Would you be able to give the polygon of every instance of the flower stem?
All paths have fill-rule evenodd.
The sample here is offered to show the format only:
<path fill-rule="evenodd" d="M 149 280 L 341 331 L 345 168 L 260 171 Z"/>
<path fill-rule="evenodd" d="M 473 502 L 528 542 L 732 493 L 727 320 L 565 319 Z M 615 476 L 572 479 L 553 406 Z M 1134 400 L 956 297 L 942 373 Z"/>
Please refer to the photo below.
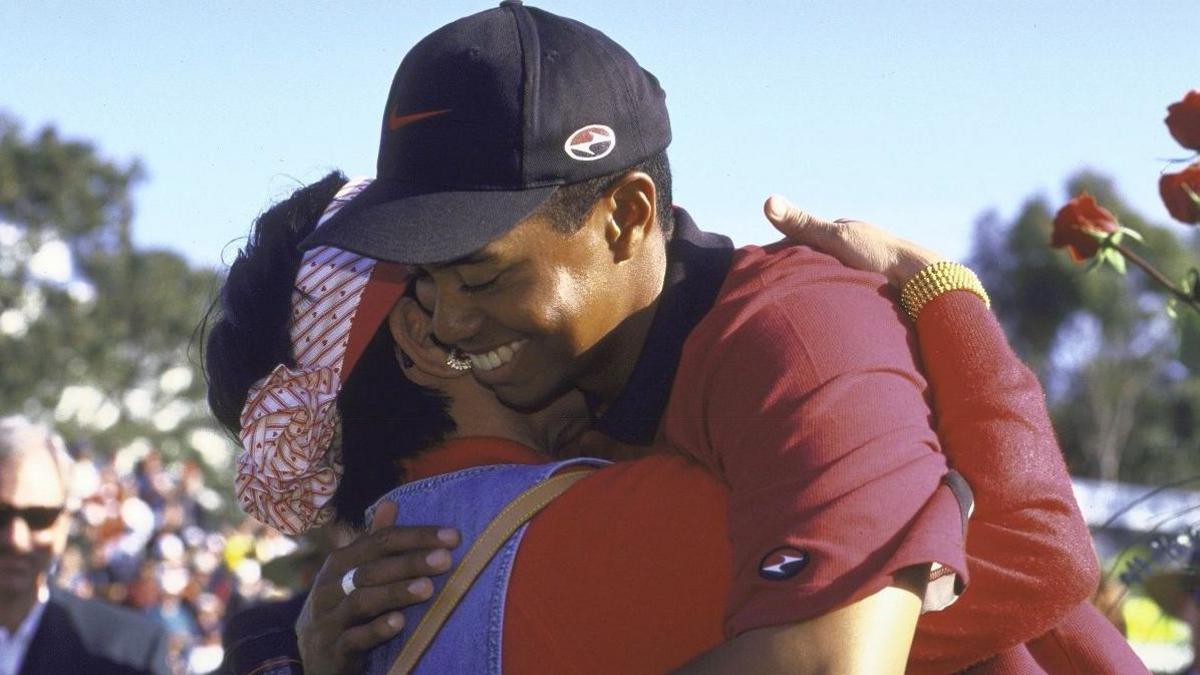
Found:
<path fill-rule="evenodd" d="M 1200 313 L 1200 302 L 1189 294 L 1180 288 L 1150 263 L 1124 244 L 1114 243 L 1112 246 L 1130 262 L 1139 267 L 1147 274 L 1172 294 L 1179 301 L 1186 304 L 1194 310 Z"/>

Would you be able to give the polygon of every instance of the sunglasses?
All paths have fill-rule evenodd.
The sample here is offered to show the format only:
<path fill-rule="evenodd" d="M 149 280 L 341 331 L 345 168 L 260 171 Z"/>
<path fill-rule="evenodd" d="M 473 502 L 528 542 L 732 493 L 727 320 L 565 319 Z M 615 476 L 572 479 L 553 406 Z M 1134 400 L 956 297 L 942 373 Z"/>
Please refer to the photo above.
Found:
<path fill-rule="evenodd" d="M 6 504 L 0 503 L 0 528 L 6 528 L 10 526 L 15 518 L 19 517 L 26 523 L 30 530 L 37 531 L 45 530 L 52 527 L 64 510 L 64 507 L 27 507 L 21 508 Z"/>

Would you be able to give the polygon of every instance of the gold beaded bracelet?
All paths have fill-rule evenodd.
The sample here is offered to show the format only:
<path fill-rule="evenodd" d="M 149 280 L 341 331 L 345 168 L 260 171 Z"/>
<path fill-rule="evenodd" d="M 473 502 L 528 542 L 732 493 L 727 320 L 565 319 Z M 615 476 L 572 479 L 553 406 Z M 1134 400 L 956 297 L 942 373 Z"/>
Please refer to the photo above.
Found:
<path fill-rule="evenodd" d="M 954 290 L 964 290 L 974 293 L 990 308 L 990 299 L 975 273 L 960 263 L 948 261 L 939 261 L 926 266 L 904 284 L 901 293 L 901 303 L 908 315 L 915 322 L 922 308 L 932 299 L 943 293 Z"/>

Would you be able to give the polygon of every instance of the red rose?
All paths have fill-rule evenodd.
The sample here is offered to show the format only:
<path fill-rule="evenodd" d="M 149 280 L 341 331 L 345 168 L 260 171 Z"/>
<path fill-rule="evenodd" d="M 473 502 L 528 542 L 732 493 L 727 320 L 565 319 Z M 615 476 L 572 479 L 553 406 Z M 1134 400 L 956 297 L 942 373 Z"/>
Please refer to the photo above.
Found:
<path fill-rule="evenodd" d="M 1093 197 L 1085 192 L 1081 192 L 1058 211 L 1055 217 L 1051 245 L 1057 248 L 1067 247 L 1073 260 L 1079 262 L 1095 255 L 1099 249 L 1100 241 L 1089 233 L 1109 234 L 1119 229 L 1116 219 L 1109 211 L 1098 205 Z"/>
<path fill-rule="evenodd" d="M 1194 192 L 1200 194 L 1200 162 L 1191 165 L 1181 172 L 1172 174 L 1165 174 L 1160 177 L 1159 188 L 1162 199 L 1172 217 L 1181 222 L 1191 224 L 1200 223 L 1200 207 L 1185 190 L 1185 186 Z"/>
<path fill-rule="evenodd" d="M 1164 120 L 1172 137 L 1185 148 L 1200 151 L 1200 91 L 1192 90 L 1180 101 L 1168 106 L 1168 115 Z"/>

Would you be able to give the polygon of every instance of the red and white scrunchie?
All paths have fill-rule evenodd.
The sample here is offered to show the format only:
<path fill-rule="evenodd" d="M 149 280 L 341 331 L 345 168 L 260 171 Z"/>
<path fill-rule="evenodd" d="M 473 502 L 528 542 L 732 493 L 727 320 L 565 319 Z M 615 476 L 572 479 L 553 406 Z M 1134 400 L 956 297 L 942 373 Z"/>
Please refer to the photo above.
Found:
<path fill-rule="evenodd" d="M 240 420 L 242 448 L 236 462 L 235 490 L 240 508 L 250 516 L 291 536 L 327 522 L 333 515 L 331 500 L 337 489 L 343 469 L 336 437 L 339 425 L 336 402 L 341 386 L 395 302 L 402 296 L 408 279 L 403 265 L 376 260 L 333 247 L 321 246 L 305 252 L 291 298 L 293 312 L 289 329 L 295 368 L 282 364 L 250 388 Z M 341 188 L 318 222 L 318 228 L 371 182 L 369 178 L 355 178 Z"/>

